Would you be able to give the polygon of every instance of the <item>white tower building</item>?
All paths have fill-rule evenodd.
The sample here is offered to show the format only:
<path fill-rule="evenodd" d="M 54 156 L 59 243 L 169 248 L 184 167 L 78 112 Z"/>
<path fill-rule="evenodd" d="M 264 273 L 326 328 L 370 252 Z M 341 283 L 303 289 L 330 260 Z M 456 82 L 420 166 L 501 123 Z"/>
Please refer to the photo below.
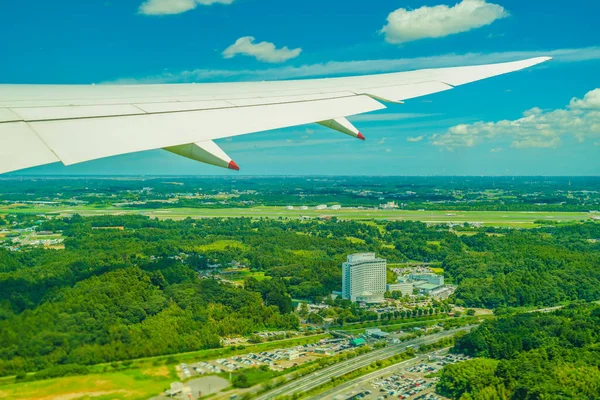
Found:
<path fill-rule="evenodd" d="M 359 253 L 346 256 L 348 261 L 342 264 L 342 297 L 350 300 L 354 302 L 360 302 L 375 303 L 384 301 L 384 294 L 386 290 L 386 259 L 376 258 L 375 253 Z"/>

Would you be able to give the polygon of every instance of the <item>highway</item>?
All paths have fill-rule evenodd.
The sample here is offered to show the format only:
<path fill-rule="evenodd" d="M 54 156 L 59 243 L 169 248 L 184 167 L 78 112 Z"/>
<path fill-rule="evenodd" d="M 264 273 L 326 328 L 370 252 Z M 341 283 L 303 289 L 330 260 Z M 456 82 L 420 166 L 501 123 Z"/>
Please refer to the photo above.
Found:
<path fill-rule="evenodd" d="M 319 394 L 310 398 L 310 400 L 334 398 L 337 395 L 346 392 L 355 386 L 358 386 L 381 376 L 391 373 L 401 367 L 399 366 L 416 364 L 422 361 L 427 360 L 428 356 L 433 353 L 428 353 L 428 354 L 405 360 L 387 367 L 359 377 L 344 383 L 325 392 Z"/>
<path fill-rule="evenodd" d="M 447 331 L 445 331 L 404 342 L 400 344 L 388 346 L 336 364 L 293 381 L 271 391 L 265 393 L 257 397 L 257 400 L 265 400 L 285 396 L 289 396 L 297 392 L 305 392 L 324 384 L 330 381 L 332 377 L 343 375 L 347 373 L 366 366 L 379 359 L 383 359 L 388 358 L 404 350 L 409 346 L 413 346 L 433 343 L 445 337 L 451 336 L 460 331 L 470 330 L 473 326 L 469 326 Z"/>

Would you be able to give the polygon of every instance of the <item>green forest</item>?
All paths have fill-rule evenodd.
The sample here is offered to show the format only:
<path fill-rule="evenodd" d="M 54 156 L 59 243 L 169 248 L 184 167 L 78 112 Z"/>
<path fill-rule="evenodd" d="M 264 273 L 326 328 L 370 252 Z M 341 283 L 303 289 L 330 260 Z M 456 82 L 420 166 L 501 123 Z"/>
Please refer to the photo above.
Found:
<path fill-rule="evenodd" d="M 472 332 L 457 340 L 453 351 L 478 357 L 474 359 L 445 367 L 442 371 L 437 389 L 440 393 L 449 397 L 464 400 L 507 399 L 600 399 L 600 306 L 587 304 L 570 306 L 552 313 L 529 313 L 513 315 L 486 322 Z"/>
<path fill-rule="evenodd" d="M 501 236 L 481 233 L 473 236 L 461 236 L 461 241 L 468 250 L 450 255 L 442 261 L 444 270 L 458 285 L 456 296 L 460 303 L 473 307 L 484 306 L 489 308 L 530 306 L 547 306 L 578 299 L 590 301 L 600 298 L 600 287 L 598 283 L 600 279 L 600 244 L 597 240 L 600 236 L 600 225 L 595 223 L 586 223 L 543 228 L 532 230 L 509 231 Z"/>
<path fill-rule="evenodd" d="M 448 282 L 457 285 L 455 303 L 469 307 L 484 306 L 501 310 L 524 306 L 549 306 L 568 301 L 600 299 L 600 245 L 595 239 L 600 237 L 600 224 L 590 222 L 581 224 L 548 226 L 530 230 L 430 226 L 417 222 L 368 222 L 237 218 L 233 219 L 159 220 L 141 216 L 108 216 L 84 218 L 76 215 L 70 218 L 45 219 L 36 229 L 61 233 L 65 238 L 63 250 L 34 248 L 15 252 L 0 249 L 0 376 L 39 370 L 58 365 L 84 365 L 217 347 L 222 336 L 251 334 L 261 330 L 289 330 L 299 328 L 298 318 L 292 311 L 291 299 L 320 300 L 341 287 L 341 264 L 349 253 L 372 250 L 393 264 L 409 261 L 440 262 Z M 218 264 L 225 267 L 234 262 L 264 273 L 264 280 L 249 278 L 241 285 L 211 277 L 211 268 Z M 370 320 L 371 316 L 340 301 L 340 323 Z M 16 223 L 31 216 L 21 215 L 10 220 Z"/>

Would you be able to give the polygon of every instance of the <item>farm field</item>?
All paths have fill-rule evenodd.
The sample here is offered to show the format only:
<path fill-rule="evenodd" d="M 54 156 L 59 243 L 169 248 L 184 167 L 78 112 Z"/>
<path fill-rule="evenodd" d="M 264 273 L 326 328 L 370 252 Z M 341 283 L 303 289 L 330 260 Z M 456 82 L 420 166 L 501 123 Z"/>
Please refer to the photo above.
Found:
<path fill-rule="evenodd" d="M 590 217 L 584 212 L 526 212 L 504 211 L 426 211 L 404 210 L 372 210 L 352 209 L 330 210 L 288 210 L 283 207 L 267 206 L 262 206 L 250 208 L 224 208 L 220 209 L 198 208 L 167 208 L 158 210 L 152 209 L 130 209 L 118 207 L 97 208 L 86 206 L 65 207 L 57 206 L 24 206 L 0 206 L 0 214 L 19 213 L 53 214 L 62 215 L 79 214 L 83 216 L 140 214 L 161 219 L 209 218 L 214 217 L 296 218 L 307 217 L 311 218 L 330 217 L 353 220 L 408 220 L 438 223 L 454 222 L 459 223 L 469 222 L 482 224 L 486 226 L 500 226 L 533 227 L 536 220 L 544 220 L 556 222 L 572 222 L 586 220 Z"/>
<path fill-rule="evenodd" d="M 140 370 L 135 370 L 79 376 L 75 376 L 5 385 L 0 386 L 0 398 L 11 399 L 28 399 L 32 400 L 61 399 L 71 399 L 92 398 L 96 400 L 128 400 L 147 399 L 159 393 L 168 388 L 171 382 L 177 380 L 176 375 L 170 372 L 173 370 L 164 366 Z"/>

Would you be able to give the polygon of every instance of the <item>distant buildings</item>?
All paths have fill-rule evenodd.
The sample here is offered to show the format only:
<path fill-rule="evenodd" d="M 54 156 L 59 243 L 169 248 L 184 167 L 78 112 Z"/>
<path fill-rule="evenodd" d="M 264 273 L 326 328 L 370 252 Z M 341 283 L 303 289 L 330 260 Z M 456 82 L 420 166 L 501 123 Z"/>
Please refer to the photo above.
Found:
<path fill-rule="evenodd" d="M 359 253 L 346 256 L 348 261 L 342 264 L 342 297 L 350 300 L 354 302 L 377 303 L 384 301 L 384 296 L 386 289 L 386 259 L 376 258 L 375 253 Z"/>
<path fill-rule="evenodd" d="M 341 210 L 342 206 L 337 204 L 328 207 L 327 205 L 323 204 L 315 206 L 314 205 L 314 210 Z M 310 208 L 307 206 L 300 206 L 299 205 L 298 210 L 307 210 Z M 296 208 L 293 206 L 286 206 L 286 210 L 293 210 Z"/>
<path fill-rule="evenodd" d="M 397 203 L 392 201 L 385 204 L 381 204 L 380 207 L 381 209 L 388 210 L 393 209 L 397 209 L 398 207 Z"/>

